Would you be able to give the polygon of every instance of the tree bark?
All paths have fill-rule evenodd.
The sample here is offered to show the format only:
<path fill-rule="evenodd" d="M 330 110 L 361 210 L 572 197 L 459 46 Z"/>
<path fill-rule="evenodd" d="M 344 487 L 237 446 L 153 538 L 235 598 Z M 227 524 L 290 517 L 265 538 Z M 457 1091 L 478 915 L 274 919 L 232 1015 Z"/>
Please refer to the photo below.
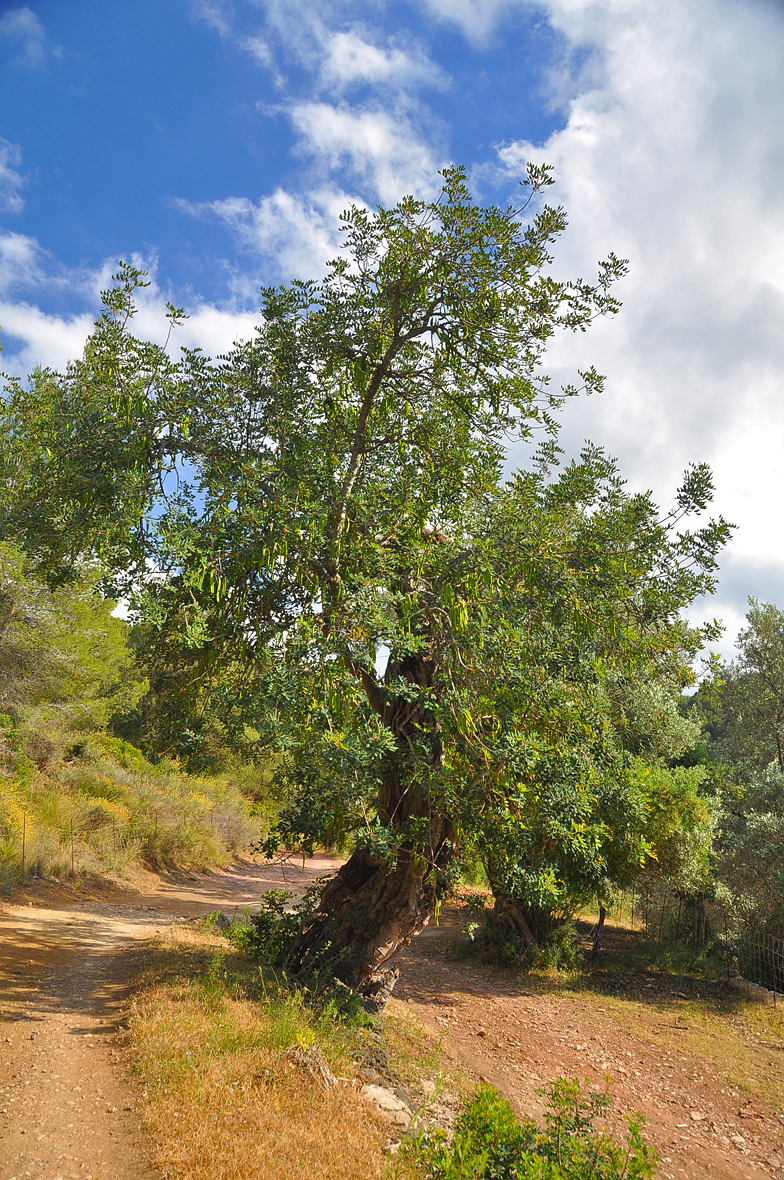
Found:
<path fill-rule="evenodd" d="M 408 850 L 402 850 L 392 865 L 359 848 L 325 887 L 317 910 L 306 919 L 281 962 L 301 983 L 322 971 L 357 989 L 372 1009 L 380 1011 L 396 983 L 399 970 L 388 965 L 390 959 L 428 925 L 435 898 L 435 887 L 431 874 L 426 876 L 427 864 Z"/>
<path fill-rule="evenodd" d="M 594 933 L 593 944 L 589 957 L 592 962 L 598 960 L 601 950 L 601 944 L 604 930 L 606 915 L 606 908 L 600 901 L 599 908 L 599 919 Z"/>
<path fill-rule="evenodd" d="M 435 808 L 429 794 L 413 785 L 405 771 L 405 752 L 424 737 L 429 748 L 426 762 L 436 768 L 444 756 L 438 725 L 429 710 L 418 701 L 391 695 L 365 671 L 363 681 L 370 703 L 396 737 L 402 758 L 391 757 L 387 776 L 378 798 L 378 814 L 387 828 L 403 837 L 393 856 L 386 859 L 359 847 L 323 891 L 318 907 L 303 923 L 293 943 L 279 960 L 302 984 L 319 972 L 330 974 L 359 991 L 370 1008 L 381 1011 L 400 973 L 388 962 L 427 926 L 436 898 L 436 879 L 455 854 L 453 826 L 449 817 Z M 408 657 L 389 668 L 392 679 L 398 676 L 426 689 L 432 682 L 432 667 L 422 658 Z M 426 834 L 421 844 L 404 839 L 408 822 L 426 820 Z"/>
<path fill-rule="evenodd" d="M 509 894 L 500 891 L 495 894 L 493 913 L 494 919 L 503 918 L 507 919 L 515 931 L 522 938 L 528 950 L 536 950 L 539 944 L 526 918 L 518 901 Z"/>
<path fill-rule="evenodd" d="M 506 920 L 525 944 L 526 948 L 530 950 L 538 950 L 539 943 L 524 912 L 520 903 L 515 897 L 505 891 L 499 883 L 498 878 L 497 867 L 492 856 L 487 856 L 485 860 L 485 869 L 494 898 L 493 915 L 492 921 Z"/>

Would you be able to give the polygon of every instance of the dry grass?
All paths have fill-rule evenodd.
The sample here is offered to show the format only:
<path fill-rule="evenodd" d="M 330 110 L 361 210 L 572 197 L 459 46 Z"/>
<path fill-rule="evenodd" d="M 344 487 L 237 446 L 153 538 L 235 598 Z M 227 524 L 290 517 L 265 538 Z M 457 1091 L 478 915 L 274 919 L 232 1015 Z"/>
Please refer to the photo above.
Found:
<path fill-rule="evenodd" d="M 347 1054 L 357 1030 L 308 1011 L 297 998 L 265 982 L 250 961 L 231 952 L 223 939 L 202 929 L 181 926 L 166 933 L 152 953 L 142 986 L 135 1000 L 131 1026 L 132 1051 L 140 1087 L 140 1106 L 156 1147 L 156 1162 L 165 1175 L 204 1180 L 284 1180 L 300 1174 L 325 1180 L 375 1180 L 387 1174 L 386 1131 L 361 1098 Z M 287 1067 L 282 1051 L 291 1043 L 307 1044 L 318 1043 L 334 1071 L 347 1079 L 327 1091 L 300 1069 Z"/>
<path fill-rule="evenodd" d="M 37 731 L 25 723 L 10 735 L 7 726 L 0 735 L 0 889 L 10 889 L 26 878 L 79 879 L 86 875 L 125 874 L 131 865 L 223 866 L 260 835 L 261 818 L 250 814 L 250 800 L 242 789 L 250 770 L 201 777 L 187 774 L 178 763 L 164 760 L 153 766 L 135 746 L 103 733 L 79 734 L 69 729 Z"/>
<path fill-rule="evenodd" d="M 624 1030 L 651 1044 L 688 1053 L 709 1063 L 726 1083 L 750 1097 L 759 1097 L 776 1109 L 784 1109 L 784 1015 L 757 1001 L 731 995 L 724 1006 L 713 997 L 658 1005 L 643 1004 L 630 1000 L 602 997 L 602 1006 Z"/>
<path fill-rule="evenodd" d="M 442 1051 L 446 1033 L 438 1033 L 424 1025 L 405 1004 L 392 997 L 384 1010 L 384 1037 L 396 1070 L 404 1077 L 406 1089 L 419 1101 L 427 1101 L 427 1096 L 435 1092 L 456 1098 L 465 1099 L 475 1088 L 477 1079 L 452 1056 Z"/>

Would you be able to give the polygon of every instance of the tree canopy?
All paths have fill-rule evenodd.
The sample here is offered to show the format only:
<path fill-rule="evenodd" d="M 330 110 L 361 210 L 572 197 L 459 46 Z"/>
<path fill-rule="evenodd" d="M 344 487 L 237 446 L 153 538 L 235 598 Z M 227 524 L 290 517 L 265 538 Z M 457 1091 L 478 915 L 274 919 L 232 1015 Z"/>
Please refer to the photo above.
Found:
<path fill-rule="evenodd" d="M 345 979 L 380 997 L 393 978 L 384 964 L 427 922 L 437 891 L 467 841 L 495 857 L 499 889 L 537 891 L 549 877 L 572 873 L 575 888 L 592 888 L 612 864 L 644 856 L 645 791 L 638 787 L 611 683 L 646 676 L 680 687 L 707 632 L 687 627 L 679 612 L 715 584 L 716 554 L 729 533 L 722 519 L 689 531 L 680 521 L 706 508 L 713 488 L 707 467 L 689 469 L 670 513 L 661 514 L 649 495 L 627 493 L 612 462 L 595 447 L 556 474 L 556 410 L 576 389 L 553 390 L 542 368 L 545 346 L 558 330 L 583 331 L 596 316 L 618 311 L 611 287 L 626 265 L 611 254 L 593 283 L 555 279 L 550 248 L 567 223 L 563 211 L 544 205 L 526 224 L 517 209 L 482 208 L 471 199 L 461 170 L 453 169 L 433 203 L 406 199 L 391 209 L 351 209 L 344 217 L 344 249 L 322 280 L 265 290 L 257 334 L 214 362 L 195 349 L 178 360 L 130 333 L 141 272 L 124 266 L 81 358 L 63 374 L 39 370 L 28 386 L 11 385 L 4 405 L 3 530 L 20 539 L 53 584 L 66 582 L 86 553 L 101 560 L 114 587 L 129 595 L 161 660 L 191 676 L 218 701 L 227 731 L 280 754 L 291 797 L 279 834 L 315 840 L 336 824 L 354 832 L 355 851 L 303 928 L 292 952 L 296 970 L 310 971 L 326 953 Z M 533 471 L 503 480 L 505 441 L 539 432 L 541 443 Z M 580 376 L 587 390 L 601 389 L 600 375 L 587 368 Z M 544 169 L 528 178 L 536 193 L 550 180 Z"/>

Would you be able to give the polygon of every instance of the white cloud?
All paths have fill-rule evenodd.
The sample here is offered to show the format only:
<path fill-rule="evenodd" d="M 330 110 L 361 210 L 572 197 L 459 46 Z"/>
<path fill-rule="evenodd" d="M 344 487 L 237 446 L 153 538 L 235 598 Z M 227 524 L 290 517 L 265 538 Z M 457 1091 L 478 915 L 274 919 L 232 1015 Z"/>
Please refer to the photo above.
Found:
<path fill-rule="evenodd" d="M 20 147 L 0 137 L 0 209 L 4 209 L 12 213 L 20 213 L 25 205 L 19 190 L 26 184 L 26 179 L 19 170 L 22 162 L 22 155 Z"/>
<path fill-rule="evenodd" d="M 325 263 L 339 252 L 341 241 L 338 226 L 339 214 L 357 200 L 339 190 L 327 187 L 302 197 L 279 188 L 256 204 L 247 198 L 234 197 L 196 205 L 180 202 L 180 207 L 199 217 L 217 219 L 223 222 L 241 243 L 270 263 L 276 280 L 282 277 L 312 278 L 323 272 Z"/>
<path fill-rule="evenodd" d="M 353 31 L 332 33 L 324 42 L 321 76 L 326 85 L 341 89 L 356 83 L 376 84 L 405 88 L 423 85 L 443 88 L 447 83 L 447 75 L 425 53 L 416 43 L 407 50 L 391 43 L 388 47 L 380 47 Z"/>
<path fill-rule="evenodd" d="M 323 52 L 323 44 L 330 36 L 330 22 L 338 19 L 333 7 L 327 0 L 314 5 L 311 0 L 259 0 L 257 6 L 264 11 L 264 21 L 262 43 L 269 45 L 276 44 L 285 56 L 292 57 L 307 68 L 316 70 Z"/>
<path fill-rule="evenodd" d="M 267 41 L 258 36 L 248 36 L 241 41 L 241 45 L 263 66 L 267 68 L 274 68 L 274 59 L 272 51 Z"/>
<path fill-rule="evenodd" d="M 526 159 L 551 162 L 558 177 L 553 199 L 566 205 L 572 224 L 556 250 L 560 272 L 590 275 L 609 250 L 630 258 L 631 272 L 619 291 L 625 305 L 619 316 L 550 350 L 556 373 L 565 377 L 570 366 L 590 359 L 609 377 L 605 396 L 570 404 L 564 415 L 566 440 L 574 447 L 584 435 L 608 446 L 636 487 L 650 487 L 666 502 L 689 460 L 708 460 L 715 470 L 718 508 L 739 526 L 724 563 L 734 571 L 718 598 L 737 612 L 763 577 L 770 588 L 772 570 L 777 570 L 779 601 L 784 600 L 784 550 L 780 512 L 784 494 L 784 157 L 780 137 L 784 118 L 784 10 L 766 3 L 704 0 L 685 6 L 677 0 L 548 0 L 547 12 L 572 49 L 589 49 L 595 60 L 568 109 L 566 126 L 540 146 L 517 141 L 500 149 L 499 161 L 511 176 L 521 176 Z"/>
<path fill-rule="evenodd" d="M 86 339 L 93 329 L 98 310 L 96 299 L 95 310 L 69 316 L 46 313 L 32 303 L 0 301 L 0 322 L 3 338 L 13 337 L 17 347 L 11 354 L 2 353 L 2 369 L 12 375 L 24 378 L 38 365 L 62 371 L 68 362 L 81 357 Z M 260 318 L 258 313 L 238 312 L 201 303 L 190 310 L 189 319 L 170 336 L 169 351 L 175 355 L 181 347 L 200 347 L 208 357 L 224 353 L 237 341 L 251 338 Z M 152 292 L 142 293 L 131 330 L 140 337 L 164 344 L 169 332 L 163 293 L 153 285 Z"/>
<path fill-rule="evenodd" d="M 100 309 L 100 291 L 112 285 L 113 262 L 107 261 L 93 271 L 75 271 L 54 276 L 47 274 L 43 264 L 48 260 L 35 242 L 27 238 L 28 247 L 18 245 L 21 263 L 29 263 L 26 271 L 20 271 L 28 285 L 45 284 L 67 287 L 70 295 L 81 296 L 87 307 L 83 312 L 69 315 L 46 312 L 31 301 L 0 300 L 0 335 L 6 343 L 12 337 L 13 347 L 2 354 L 2 369 L 12 375 L 24 378 L 38 365 L 63 371 L 68 362 L 81 357 L 86 339 L 92 331 Z M 157 261 L 134 254 L 129 258 L 132 265 L 148 272 L 148 286 L 136 292 L 137 311 L 130 330 L 140 338 L 163 344 L 169 339 L 169 351 L 174 355 L 183 347 L 200 347 L 208 357 L 226 352 L 237 341 L 251 337 L 259 320 L 258 313 L 199 302 L 185 309 L 188 317 L 181 326 L 170 332 L 165 303 L 170 294 L 160 287 L 156 274 Z"/>
<path fill-rule="evenodd" d="M 437 163 L 430 149 L 418 136 L 409 119 L 402 113 L 396 115 L 385 110 L 372 110 L 314 102 L 295 105 L 291 110 L 291 119 L 301 138 L 300 151 L 313 157 L 333 171 L 349 167 L 358 180 L 368 185 L 382 202 L 390 203 L 409 193 L 421 196 L 430 195 L 437 186 Z"/>
<path fill-rule="evenodd" d="M 67 317 L 48 314 L 36 306 L 26 303 L 0 301 L 0 324 L 4 338 L 11 336 L 22 343 L 11 356 L 3 354 L 3 369 L 13 375 L 24 377 L 38 365 L 62 370 L 68 361 L 81 355 L 85 340 L 92 327 L 94 316 L 86 314 Z"/>
<path fill-rule="evenodd" d="M 202 303 L 186 309 L 187 320 L 169 334 L 169 325 L 165 317 L 164 293 L 154 283 L 139 297 L 137 313 L 133 320 L 132 331 L 140 337 L 163 345 L 169 339 L 168 350 L 171 355 L 177 355 L 181 348 L 200 348 L 205 355 L 214 357 L 227 352 L 236 341 L 250 339 L 260 320 L 259 312 L 244 312 Z"/>
<path fill-rule="evenodd" d="M 293 151 L 313 161 L 304 182 L 317 189 L 334 187 L 333 174 L 349 172 L 356 184 L 367 186 L 371 196 L 388 203 L 407 193 L 430 194 L 435 190 L 436 144 L 442 124 L 428 112 L 425 134 L 415 126 L 418 105 L 411 93 L 420 86 L 447 88 L 450 77 L 432 61 L 421 44 L 410 37 L 381 38 L 355 20 L 346 27 L 347 10 L 326 2 L 318 7 L 302 0 L 258 0 L 265 19 L 255 34 L 238 37 L 238 44 L 273 75 L 274 84 L 285 93 L 288 83 L 281 70 L 285 62 L 296 61 L 310 76 L 298 99 L 289 97 L 273 110 L 260 103 L 264 113 L 287 114 L 299 139 Z M 279 191 L 256 207 L 245 197 L 231 197 L 210 207 L 247 238 L 247 226 L 252 223 L 251 237 L 278 236 L 277 223 L 303 222 L 302 210 L 282 209 L 287 199 L 299 206 L 313 204 L 312 198 L 287 197 Z M 341 96 L 357 85 L 375 90 L 374 98 L 361 104 L 319 102 L 324 95 Z M 325 238 L 319 227 L 320 218 L 311 211 L 305 217 L 308 240 Z M 200 15 L 209 20 L 214 6 L 209 2 Z M 348 5 L 349 16 L 363 5 Z"/>
<path fill-rule="evenodd" d="M 424 6 L 434 18 L 443 23 L 457 26 L 469 41 L 479 45 L 485 44 L 503 16 L 513 10 L 525 7 L 525 0 L 424 0 Z"/>
<path fill-rule="evenodd" d="M 45 28 L 35 13 L 28 6 L 12 9 L 0 15 L 0 39 L 20 46 L 20 53 L 17 61 L 21 64 L 31 66 L 39 65 L 44 57 Z"/>
<path fill-rule="evenodd" d="M 210 27 L 215 29 L 223 40 L 232 37 L 233 11 L 231 0 L 193 0 L 192 9 L 195 16 L 205 21 Z"/>
<path fill-rule="evenodd" d="M 44 254 L 37 240 L 25 235 L 10 232 L 0 233 L 0 293 L 5 293 L 13 289 L 24 289 L 35 285 L 43 279 L 44 273 L 42 262 Z"/>
<path fill-rule="evenodd" d="M 356 3 L 338 11 L 326 3 L 316 6 L 308 2 L 267 0 L 262 6 L 266 20 L 257 35 L 243 37 L 240 43 L 263 66 L 277 72 L 283 58 L 292 58 L 311 72 L 315 89 L 341 90 L 356 83 L 407 91 L 422 86 L 442 88 L 449 83 L 447 73 L 431 59 L 423 45 L 414 38 L 396 35 L 385 39 L 359 21 L 346 22 L 347 13 L 360 10 L 364 6 Z"/>

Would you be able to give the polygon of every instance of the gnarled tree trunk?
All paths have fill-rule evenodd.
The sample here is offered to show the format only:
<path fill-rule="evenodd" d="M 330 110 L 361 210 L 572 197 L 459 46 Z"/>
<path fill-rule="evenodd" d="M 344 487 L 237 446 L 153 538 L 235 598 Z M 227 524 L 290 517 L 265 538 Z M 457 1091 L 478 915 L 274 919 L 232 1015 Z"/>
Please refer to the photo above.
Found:
<path fill-rule="evenodd" d="M 401 851 L 392 865 L 359 848 L 325 887 L 317 910 L 306 919 L 284 958 L 288 969 L 303 981 L 322 968 L 360 992 L 370 1005 L 381 1010 L 399 975 L 398 969 L 388 965 L 393 956 L 411 942 L 428 924 L 436 894 L 432 876 L 426 877 L 426 864 L 409 851 Z"/>
<path fill-rule="evenodd" d="M 485 869 L 494 899 L 494 904 L 492 914 L 492 921 L 505 920 L 525 945 L 527 950 L 538 950 L 538 940 L 531 927 L 520 901 L 506 891 L 499 882 L 499 875 L 493 858 L 489 855 L 485 861 Z"/>
<path fill-rule="evenodd" d="M 500 889 L 495 895 L 493 911 L 494 919 L 505 918 L 523 941 L 528 950 L 537 950 L 538 942 L 519 903 L 515 898 Z"/>
<path fill-rule="evenodd" d="M 405 763 L 393 758 L 378 803 L 379 813 L 387 828 L 404 835 L 392 858 L 383 858 L 359 848 L 325 887 L 316 910 L 305 919 L 293 943 L 278 961 L 303 983 L 316 972 L 329 973 L 360 992 L 370 1007 L 380 1010 L 391 993 L 400 972 L 389 961 L 425 928 L 433 911 L 436 894 L 435 875 L 444 869 L 455 853 L 452 823 L 447 815 L 432 810 L 432 800 L 408 781 L 404 771 Z M 424 737 L 429 748 L 426 760 L 431 767 L 439 765 L 444 753 L 437 726 L 429 710 L 416 701 L 389 695 L 373 684 L 366 684 L 369 700 L 396 737 L 402 753 Z M 409 657 L 394 666 L 391 672 L 425 688 L 432 684 L 432 670 L 422 658 Z M 408 820 L 427 820 L 426 843 L 414 845 L 404 837 Z"/>

